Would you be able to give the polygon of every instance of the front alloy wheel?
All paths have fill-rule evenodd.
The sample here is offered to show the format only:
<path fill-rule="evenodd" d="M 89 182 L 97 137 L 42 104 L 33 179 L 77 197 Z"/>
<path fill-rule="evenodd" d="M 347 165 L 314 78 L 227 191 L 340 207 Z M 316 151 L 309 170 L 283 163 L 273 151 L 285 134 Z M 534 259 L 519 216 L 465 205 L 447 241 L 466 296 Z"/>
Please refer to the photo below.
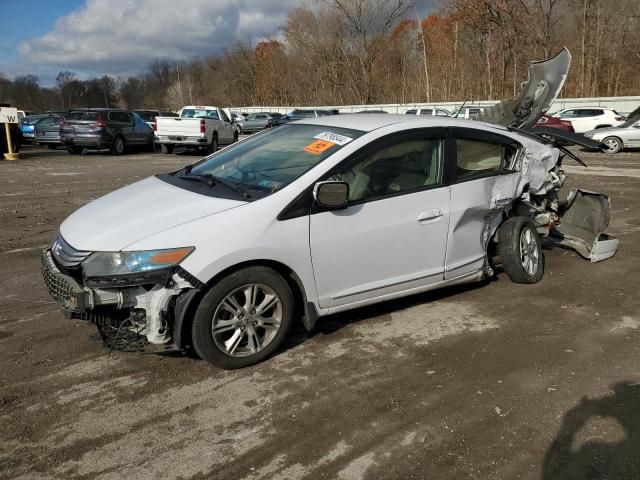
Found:
<path fill-rule="evenodd" d="M 608 148 L 604 149 L 605 153 L 614 154 L 619 152 L 623 147 L 621 140 L 616 137 L 606 137 L 602 143 Z"/>
<path fill-rule="evenodd" d="M 258 266 L 243 269 L 232 273 L 215 284 L 203 297 L 196 311 L 192 331 L 193 346 L 200 357 L 221 368 L 230 369 L 239 368 L 260 362 L 269 356 L 280 346 L 290 327 L 293 319 L 293 296 L 288 284 L 282 276 L 270 268 Z"/>
<path fill-rule="evenodd" d="M 282 323 L 282 303 L 278 295 L 267 285 L 251 283 L 240 287 L 231 292 L 222 300 L 213 316 L 212 325 L 212 334 L 214 342 L 219 349 L 232 357 L 242 357 L 255 354 L 266 348 L 275 337 Z"/>

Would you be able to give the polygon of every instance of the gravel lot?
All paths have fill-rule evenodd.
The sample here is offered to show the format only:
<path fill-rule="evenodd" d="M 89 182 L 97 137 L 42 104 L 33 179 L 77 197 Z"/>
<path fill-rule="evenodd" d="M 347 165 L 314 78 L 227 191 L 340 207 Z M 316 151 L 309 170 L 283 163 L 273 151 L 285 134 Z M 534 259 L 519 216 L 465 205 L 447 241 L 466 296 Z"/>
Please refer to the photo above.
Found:
<path fill-rule="evenodd" d="M 65 320 L 43 287 L 39 267 L 39 250 L 50 241 L 59 223 L 75 209 L 100 195 L 154 173 L 167 171 L 198 159 L 193 155 L 134 154 L 118 157 L 105 154 L 75 155 L 26 146 L 19 161 L 0 164 L 0 478 L 201 479 L 538 479 L 547 480 L 640 478 L 640 229 L 640 152 L 610 156 L 582 153 L 590 168 L 568 166 L 568 184 L 610 194 L 614 213 L 610 232 L 620 238 L 619 252 L 613 259 L 593 265 L 568 250 L 546 250 L 546 275 L 540 283 L 529 286 L 512 284 L 501 272 L 493 282 L 433 292 L 325 318 L 311 335 L 297 330 L 277 356 L 257 366 L 234 372 L 220 371 L 195 358 L 178 355 L 115 353 L 108 356 L 89 323 Z"/>

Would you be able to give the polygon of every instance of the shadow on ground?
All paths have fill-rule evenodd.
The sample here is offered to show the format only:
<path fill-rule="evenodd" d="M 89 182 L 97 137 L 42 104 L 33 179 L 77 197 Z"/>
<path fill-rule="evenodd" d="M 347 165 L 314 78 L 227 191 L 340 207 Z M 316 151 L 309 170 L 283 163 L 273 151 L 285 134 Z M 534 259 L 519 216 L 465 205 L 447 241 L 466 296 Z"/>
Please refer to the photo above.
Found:
<path fill-rule="evenodd" d="M 584 398 L 579 404 L 566 413 L 559 433 L 547 452 L 543 469 L 543 480 L 633 480 L 640 479 L 640 383 L 620 383 L 613 387 L 613 395 L 595 399 Z M 579 442 L 580 434 L 588 422 L 597 419 L 617 421 L 624 432 L 624 439 L 616 442 L 606 441 L 601 438 L 588 437 L 584 442 Z"/>

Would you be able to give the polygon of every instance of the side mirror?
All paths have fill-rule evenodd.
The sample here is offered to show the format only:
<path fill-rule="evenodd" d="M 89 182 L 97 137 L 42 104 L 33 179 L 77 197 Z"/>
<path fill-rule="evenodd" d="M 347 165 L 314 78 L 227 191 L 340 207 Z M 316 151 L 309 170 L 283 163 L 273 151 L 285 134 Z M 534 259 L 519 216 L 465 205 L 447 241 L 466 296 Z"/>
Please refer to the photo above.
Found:
<path fill-rule="evenodd" d="M 346 182 L 334 181 L 325 181 L 314 184 L 313 196 L 318 205 L 326 208 L 337 209 L 346 207 L 349 197 L 349 186 Z"/>

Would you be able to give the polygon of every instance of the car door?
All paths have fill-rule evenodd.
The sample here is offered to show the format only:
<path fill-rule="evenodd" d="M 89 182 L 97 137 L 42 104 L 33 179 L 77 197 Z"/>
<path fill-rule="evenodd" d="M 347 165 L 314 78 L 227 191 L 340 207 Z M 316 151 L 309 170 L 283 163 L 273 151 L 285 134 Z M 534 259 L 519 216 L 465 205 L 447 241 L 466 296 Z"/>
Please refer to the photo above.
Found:
<path fill-rule="evenodd" d="M 246 119 L 244 123 L 244 129 L 248 131 L 252 131 L 257 129 L 257 125 L 258 121 L 256 114 L 250 114 Z"/>
<path fill-rule="evenodd" d="M 143 144 L 148 144 L 153 141 L 153 130 L 142 117 L 138 114 L 131 112 L 127 113 L 132 116 L 134 127 L 134 134 L 136 143 Z"/>
<path fill-rule="evenodd" d="M 117 127 L 118 132 L 122 134 L 125 140 L 125 143 L 129 145 L 140 143 L 135 133 L 133 118 L 132 114 L 128 112 L 117 111 L 115 112 L 111 112 L 110 117 L 115 123 Z"/>
<path fill-rule="evenodd" d="M 409 291 L 442 281 L 449 219 L 449 188 L 443 182 L 444 160 L 441 135 L 444 129 L 426 129 L 404 134 L 399 133 L 379 140 L 344 162 L 323 179 L 346 181 L 350 186 L 349 204 L 342 210 L 312 211 L 310 218 L 310 247 L 320 306 L 326 308 L 364 302 L 372 299 Z"/>
<path fill-rule="evenodd" d="M 229 144 L 233 142 L 234 136 L 234 129 L 230 119 L 225 110 L 219 108 L 220 119 L 222 124 L 219 133 L 219 137 L 220 143 L 225 144 Z"/>
<path fill-rule="evenodd" d="M 627 129 L 626 135 L 628 139 L 627 146 L 640 147 L 640 120 L 637 120 L 632 126 Z"/>
<path fill-rule="evenodd" d="M 501 220 L 503 208 L 511 203 L 515 195 L 520 174 L 510 168 L 519 148 L 512 139 L 487 131 L 465 128 L 454 128 L 452 141 L 447 143 L 448 154 L 456 165 L 454 178 L 451 187 L 451 215 L 448 238 L 445 279 L 449 280 L 479 272 L 484 268 L 487 246 L 495 227 Z"/>

